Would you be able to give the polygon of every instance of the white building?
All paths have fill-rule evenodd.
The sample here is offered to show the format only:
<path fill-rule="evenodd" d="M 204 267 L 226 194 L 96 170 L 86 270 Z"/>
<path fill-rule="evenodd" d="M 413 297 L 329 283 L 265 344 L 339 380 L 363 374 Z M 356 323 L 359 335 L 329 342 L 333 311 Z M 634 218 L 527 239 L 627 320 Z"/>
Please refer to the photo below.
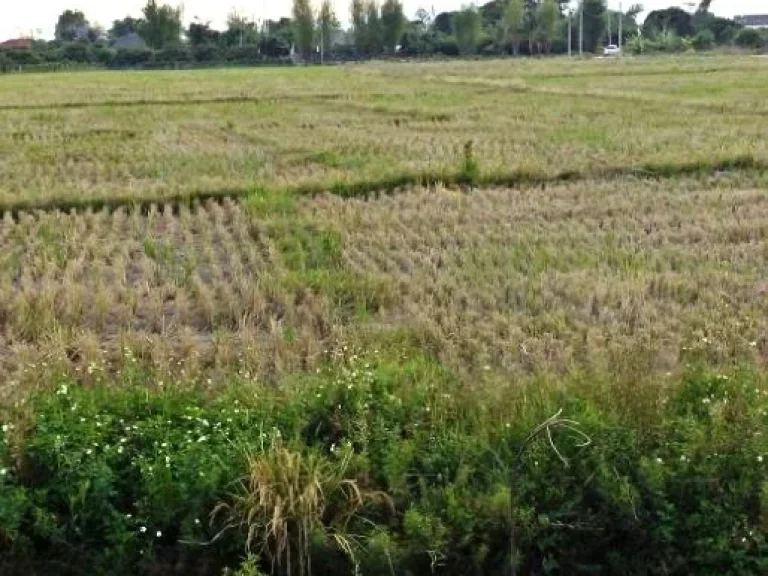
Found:
<path fill-rule="evenodd" d="M 768 28 L 768 14 L 764 15 L 752 15 L 736 16 L 735 21 L 740 24 L 747 28 L 758 29 L 764 29 Z"/>

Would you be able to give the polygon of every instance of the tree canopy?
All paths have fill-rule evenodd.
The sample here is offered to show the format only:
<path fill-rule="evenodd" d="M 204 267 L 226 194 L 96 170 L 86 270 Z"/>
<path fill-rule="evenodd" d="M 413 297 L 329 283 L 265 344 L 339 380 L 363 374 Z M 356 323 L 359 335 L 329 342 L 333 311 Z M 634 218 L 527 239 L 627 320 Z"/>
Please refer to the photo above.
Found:
<path fill-rule="evenodd" d="M 607 28 L 606 14 L 607 8 L 605 0 L 584 0 L 582 7 L 584 14 L 584 50 L 589 53 L 596 52 L 602 41 Z"/>
<path fill-rule="evenodd" d="M 643 25 L 643 33 L 647 36 L 654 36 L 661 32 L 671 30 L 680 37 L 687 37 L 695 34 L 695 29 L 692 15 L 681 8 L 671 7 L 666 9 L 653 11 L 649 13 Z"/>
<path fill-rule="evenodd" d="M 401 0 L 385 0 L 381 8 L 381 16 L 382 38 L 384 46 L 388 52 L 394 53 L 402 38 L 404 32 L 406 21 L 403 6 Z"/>
<path fill-rule="evenodd" d="M 128 16 L 125 18 L 113 21 L 113 24 L 108 33 L 110 39 L 115 40 L 128 34 L 133 33 L 139 33 L 143 23 L 143 20 L 139 18 L 135 18 Z"/>
<path fill-rule="evenodd" d="M 318 15 L 318 31 L 320 35 L 324 52 L 329 53 L 333 45 L 334 35 L 340 28 L 340 23 L 335 13 L 331 0 L 323 0 Z"/>
<path fill-rule="evenodd" d="M 315 22 L 313 10 L 310 0 L 293 0 L 293 5 L 292 12 L 294 33 L 296 44 L 296 49 L 298 53 L 305 57 L 309 55 L 313 52 L 315 46 L 314 41 Z"/>
<path fill-rule="evenodd" d="M 180 39 L 182 28 L 181 18 L 182 18 L 181 8 L 175 8 L 169 5 L 158 5 L 156 0 L 148 0 L 143 10 L 144 20 L 140 30 L 140 34 L 148 45 L 153 48 L 158 49 L 178 43 Z"/>
<path fill-rule="evenodd" d="M 65 10 L 59 17 L 55 29 L 55 36 L 56 40 L 70 42 L 79 39 L 84 39 L 88 37 L 88 33 L 90 29 L 90 25 L 83 12 L 76 10 Z"/>
<path fill-rule="evenodd" d="M 480 14 L 475 6 L 467 6 L 454 15 L 452 20 L 454 33 L 459 50 L 464 55 L 474 54 L 479 43 L 482 32 L 482 22 Z"/>

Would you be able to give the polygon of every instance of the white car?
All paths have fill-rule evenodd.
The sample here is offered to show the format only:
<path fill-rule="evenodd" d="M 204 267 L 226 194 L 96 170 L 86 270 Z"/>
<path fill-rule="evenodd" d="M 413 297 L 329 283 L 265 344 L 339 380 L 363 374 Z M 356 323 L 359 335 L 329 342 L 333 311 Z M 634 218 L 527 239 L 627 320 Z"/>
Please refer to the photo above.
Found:
<path fill-rule="evenodd" d="M 621 54 L 621 50 L 618 46 L 614 45 L 608 45 L 608 46 L 604 48 L 604 56 L 609 57 L 615 56 L 619 56 Z"/>

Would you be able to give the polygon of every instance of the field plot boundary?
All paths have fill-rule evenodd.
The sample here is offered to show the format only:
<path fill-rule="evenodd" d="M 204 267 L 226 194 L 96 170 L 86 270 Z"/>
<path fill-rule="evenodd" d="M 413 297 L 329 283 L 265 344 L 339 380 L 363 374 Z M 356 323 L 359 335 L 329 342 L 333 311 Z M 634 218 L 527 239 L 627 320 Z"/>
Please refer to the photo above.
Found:
<path fill-rule="evenodd" d="M 657 163 L 633 166 L 602 167 L 587 171 L 569 170 L 551 175 L 522 170 L 481 174 L 476 178 L 469 179 L 460 172 L 432 172 L 396 174 L 378 179 L 329 182 L 281 187 L 262 186 L 256 183 L 252 186 L 215 190 L 182 192 L 152 199 L 117 196 L 109 197 L 48 199 L 40 201 L 30 200 L 16 200 L 0 203 L 0 219 L 9 216 L 16 220 L 21 213 L 34 211 L 51 212 L 72 212 L 126 209 L 146 214 L 154 207 L 170 207 L 175 213 L 181 205 L 188 205 L 194 202 L 204 202 L 243 198 L 261 192 L 299 196 L 313 196 L 329 193 L 343 197 L 364 197 L 373 195 L 393 193 L 400 189 L 413 186 L 482 187 L 501 186 L 531 188 L 567 182 L 614 179 L 631 177 L 650 179 L 671 179 L 683 176 L 715 174 L 722 172 L 744 171 L 761 173 L 768 170 L 768 163 L 751 156 L 739 156 L 712 162 L 705 161 L 685 163 Z"/>
<path fill-rule="evenodd" d="M 353 95 L 345 93 L 330 93 L 272 95 L 268 96 L 249 96 L 245 95 L 208 98 L 194 98 L 150 99 L 87 101 L 50 103 L 40 104 L 14 104 L 0 105 L 0 111 L 27 111 L 84 109 L 108 107 L 123 108 L 129 108 L 147 106 L 200 106 L 207 105 L 248 103 L 259 104 L 269 104 L 283 102 L 322 101 L 331 101 L 352 99 Z M 371 93 L 371 97 L 386 96 L 386 93 Z"/>

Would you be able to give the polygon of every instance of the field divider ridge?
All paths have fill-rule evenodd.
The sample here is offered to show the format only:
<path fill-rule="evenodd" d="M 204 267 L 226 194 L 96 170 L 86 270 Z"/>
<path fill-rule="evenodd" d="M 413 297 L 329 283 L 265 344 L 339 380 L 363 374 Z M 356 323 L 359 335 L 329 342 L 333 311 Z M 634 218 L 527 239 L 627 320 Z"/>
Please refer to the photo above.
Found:
<path fill-rule="evenodd" d="M 284 94 L 265 96 L 234 95 L 209 98 L 184 98 L 162 99 L 111 100 L 97 101 L 61 102 L 34 104 L 14 104 L 0 105 L 0 112 L 11 111 L 30 111 L 53 110 L 82 109 L 106 107 L 126 108 L 146 106 L 191 106 L 246 103 L 262 104 L 277 103 L 287 101 L 332 101 L 354 99 L 354 94 L 344 93 L 326 92 L 328 93 L 304 94 Z M 389 95 L 386 93 L 371 93 L 373 97 Z"/>
<path fill-rule="evenodd" d="M 376 196 L 382 194 L 390 194 L 407 187 L 419 186 L 428 187 L 442 186 L 468 189 L 500 186 L 530 188 L 570 182 L 623 178 L 668 179 L 684 176 L 715 174 L 722 172 L 747 171 L 764 172 L 768 170 L 768 162 L 746 155 L 714 161 L 702 161 L 678 164 L 672 163 L 652 163 L 636 166 L 603 167 L 585 171 L 568 170 L 552 174 L 522 170 L 481 174 L 469 183 L 461 172 L 428 172 L 395 174 L 375 179 L 313 183 L 294 186 L 272 186 L 255 183 L 251 186 L 174 193 L 156 198 L 139 198 L 123 196 L 83 198 L 52 198 L 39 201 L 22 199 L 0 202 L 0 218 L 5 218 L 8 213 L 16 221 L 23 212 L 58 212 L 115 211 L 120 209 L 147 214 L 155 207 L 171 207 L 172 213 L 178 213 L 181 207 L 195 203 L 222 202 L 228 199 L 241 199 L 261 192 L 299 196 L 315 196 L 328 193 L 347 198 Z"/>

